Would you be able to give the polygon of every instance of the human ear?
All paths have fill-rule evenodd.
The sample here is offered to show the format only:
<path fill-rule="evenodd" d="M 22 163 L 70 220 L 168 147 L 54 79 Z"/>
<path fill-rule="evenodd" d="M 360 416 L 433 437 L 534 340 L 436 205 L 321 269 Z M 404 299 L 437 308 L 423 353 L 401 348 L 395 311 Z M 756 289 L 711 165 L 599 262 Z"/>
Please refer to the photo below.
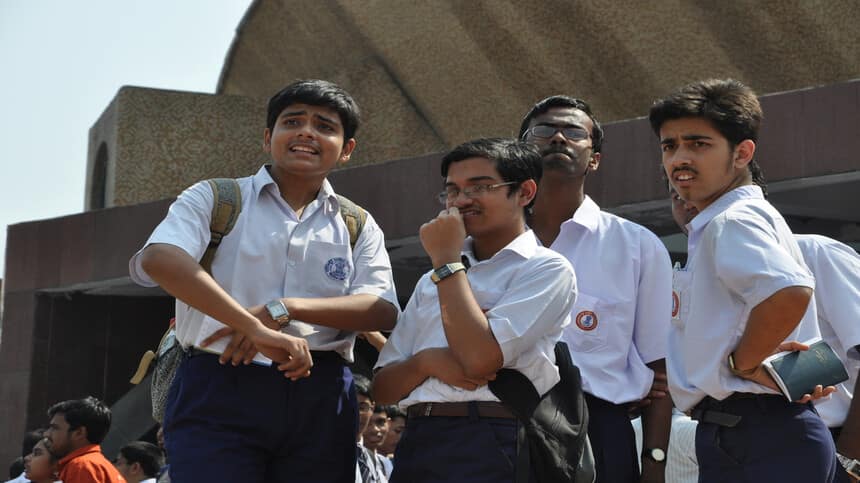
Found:
<path fill-rule="evenodd" d="M 753 159 L 756 147 L 755 142 L 749 139 L 746 139 L 737 145 L 734 150 L 734 156 L 733 163 L 736 168 L 746 168 L 747 166 Z"/>

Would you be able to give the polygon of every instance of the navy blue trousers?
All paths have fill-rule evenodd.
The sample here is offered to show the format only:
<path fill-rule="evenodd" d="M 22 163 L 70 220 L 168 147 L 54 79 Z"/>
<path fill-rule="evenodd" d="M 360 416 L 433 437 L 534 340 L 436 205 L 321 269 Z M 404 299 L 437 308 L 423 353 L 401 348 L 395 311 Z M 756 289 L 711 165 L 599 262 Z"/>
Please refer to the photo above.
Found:
<path fill-rule="evenodd" d="M 596 483 L 630 483 L 639 481 L 639 459 L 636 449 L 635 434 L 631 424 L 627 405 L 612 403 L 586 393 L 585 397 L 589 413 L 588 434 L 595 460 Z"/>
<path fill-rule="evenodd" d="M 515 419 L 482 418 L 474 414 L 467 417 L 417 417 L 408 419 L 406 428 L 396 449 L 391 483 L 514 483 L 517 445 L 517 423 Z"/>
<path fill-rule="evenodd" d="M 356 440 L 358 422 L 357 403 L 352 375 L 342 358 L 331 352 L 313 352 L 314 363 L 311 376 L 292 382 L 275 368 L 254 364 L 236 367 L 219 364 L 217 356 L 208 354 L 187 356 L 179 367 L 168 397 L 164 425 L 165 443 L 170 465 L 172 483 L 208 482 L 315 482 L 355 482 Z"/>
<path fill-rule="evenodd" d="M 735 427 L 725 427 L 713 423 L 699 422 L 696 434 L 696 451 L 700 470 L 699 483 L 745 482 L 754 483 L 774 481 L 782 483 L 801 482 L 805 483 L 818 482 L 823 483 L 835 481 L 836 471 L 841 468 L 836 458 L 833 440 L 826 426 L 810 404 L 790 403 L 781 396 L 760 396 L 755 398 L 726 400 L 718 403 L 716 410 L 743 417 Z"/>

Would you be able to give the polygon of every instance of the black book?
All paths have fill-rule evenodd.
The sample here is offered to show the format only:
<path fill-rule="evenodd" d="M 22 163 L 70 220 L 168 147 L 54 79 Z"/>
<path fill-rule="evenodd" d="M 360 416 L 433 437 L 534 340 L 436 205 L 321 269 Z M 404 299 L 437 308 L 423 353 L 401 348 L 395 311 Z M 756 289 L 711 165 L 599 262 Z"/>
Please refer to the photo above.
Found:
<path fill-rule="evenodd" d="M 810 346 L 807 351 L 782 352 L 771 356 L 764 360 L 763 364 L 789 401 L 797 401 L 805 394 L 813 392 L 816 385 L 828 386 L 838 384 L 847 380 L 848 376 L 846 369 L 839 357 L 827 343 L 819 338 L 803 343 Z"/>

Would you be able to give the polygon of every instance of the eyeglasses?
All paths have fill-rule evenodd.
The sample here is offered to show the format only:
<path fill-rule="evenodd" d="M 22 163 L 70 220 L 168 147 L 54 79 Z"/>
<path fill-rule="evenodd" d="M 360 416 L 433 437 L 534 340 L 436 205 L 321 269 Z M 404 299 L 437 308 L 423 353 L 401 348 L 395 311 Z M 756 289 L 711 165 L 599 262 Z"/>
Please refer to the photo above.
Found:
<path fill-rule="evenodd" d="M 438 201 L 443 205 L 447 205 L 447 201 L 455 200 L 461 193 L 471 200 L 482 196 L 489 191 L 493 191 L 501 187 L 518 183 L 513 181 L 494 184 L 479 184 L 468 186 L 462 189 L 452 186 L 439 193 L 437 196 Z"/>
<path fill-rule="evenodd" d="M 372 412 L 373 410 L 373 405 L 370 404 L 366 402 L 363 402 L 358 404 L 358 408 L 359 412 Z"/>
<path fill-rule="evenodd" d="M 591 137 L 589 133 L 585 129 L 577 127 L 558 127 L 547 125 L 537 125 L 526 131 L 526 133 L 538 138 L 548 139 L 554 136 L 557 132 L 561 132 L 565 138 L 571 141 L 577 141 L 587 139 Z"/>

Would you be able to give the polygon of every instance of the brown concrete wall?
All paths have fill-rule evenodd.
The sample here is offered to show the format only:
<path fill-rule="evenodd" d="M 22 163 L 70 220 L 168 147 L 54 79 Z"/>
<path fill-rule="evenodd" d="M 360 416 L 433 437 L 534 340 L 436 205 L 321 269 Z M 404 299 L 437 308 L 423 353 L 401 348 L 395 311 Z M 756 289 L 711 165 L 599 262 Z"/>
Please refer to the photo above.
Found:
<path fill-rule="evenodd" d="M 227 95 L 216 95 L 133 87 L 123 87 L 90 131 L 86 205 L 88 209 L 98 208 L 97 200 L 91 198 L 96 160 L 103 144 L 107 152 L 106 199 L 103 207 L 128 205 L 174 197 L 183 189 L 199 180 L 214 177 L 237 177 L 252 174 L 267 159 L 262 149 L 263 132 L 265 128 L 265 100 Z"/>
<path fill-rule="evenodd" d="M 689 81 L 710 77 L 737 77 L 763 94 L 860 78 L 860 4 L 854 0 L 732 0 L 721 2 L 693 2 L 680 0 L 564 1 L 518 2 L 507 0 L 362 1 L 340 0 L 261 0 L 254 2 L 240 26 L 221 75 L 218 93 L 267 97 L 292 79 L 314 77 L 336 81 L 353 93 L 364 108 L 367 122 L 359 132 L 359 149 L 354 158 L 356 165 L 437 152 L 474 137 L 515 134 L 521 117 L 537 99 L 561 92 L 588 99 L 602 121 L 617 121 L 645 115 L 652 100 Z"/>

